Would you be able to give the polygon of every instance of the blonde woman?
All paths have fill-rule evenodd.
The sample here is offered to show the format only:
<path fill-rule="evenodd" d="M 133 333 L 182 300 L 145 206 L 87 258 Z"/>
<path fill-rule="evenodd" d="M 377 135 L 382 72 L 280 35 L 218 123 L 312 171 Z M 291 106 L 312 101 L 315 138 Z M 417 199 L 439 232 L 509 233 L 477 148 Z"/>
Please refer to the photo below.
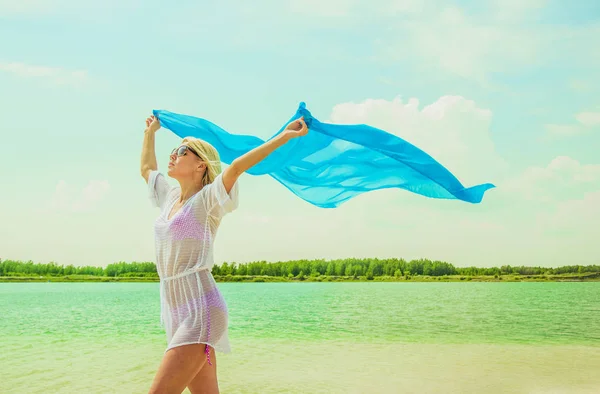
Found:
<path fill-rule="evenodd" d="M 192 393 L 219 393 L 215 351 L 229 352 L 227 306 L 211 274 L 213 263 L 213 243 L 222 218 L 238 206 L 238 177 L 291 139 L 308 134 L 308 129 L 303 117 L 292 122 L 276 137 L 236 159 L 222 173 L 218 153 L 212 145 L 200 139 L 186 138 L 171 152 L 167 175 L 179 182 L 179 186 L 173 188 L 158 170 L 155 152 L 155 133 L 161 126 L 158 118 L 151 116 L 146 121 L 141 160 L 141 175 L 147 182 L 151 200 L 161 209 L 154 225 L 155 234 L 156 264 L 160 280 L 161 320 L 166 332 L 168 345 L 149 392 L 162 394 L 183 392 L 187 386 Z"/>

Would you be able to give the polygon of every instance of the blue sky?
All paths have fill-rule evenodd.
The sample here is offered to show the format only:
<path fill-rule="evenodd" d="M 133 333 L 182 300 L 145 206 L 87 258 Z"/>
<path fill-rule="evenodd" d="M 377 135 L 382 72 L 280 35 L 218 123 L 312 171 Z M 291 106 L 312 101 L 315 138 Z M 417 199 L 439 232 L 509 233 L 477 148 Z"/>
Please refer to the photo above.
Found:
<path fill-rule="evenodd" d="M 600 3 L 593 1 L 498 0 L 482 2 L 404 1 L 277 1 L 167 2 L 43 0 L 15 2 L 0 0 L 0 101 L 3 122 L 0 161 L 3 191 L 0 195 L 0 258 L 105 266 L 114 261 L 153 261 L 152 223 L 157 213 L 149 204 L 144 181 L 138 173 L 144 119 L 155 107 L 206 118 L 233 132 L 269 138 L 294 112 L 302 100 L 318 118 L 342 123 L 366 123 L 386 129 L 420 146 L 457 174 L 465 186 L 490 181 L 497 185 L 479 205 L 426 199 L 398 189 L 365 194 L 333 210 L 315 208 L 298 199 L 269 177 L 242 176 L 240 209 L 223 221 L 217 242 L 216 261 L 283 260 L 301 258 L 392 257 L 442 259 L 460 266 L 598 264 L 600 207 L 600 59 Z M 156 141 L 160 168 L 165 168 L 170 150 L 180 142 L 170 131 L 162 129 Z"/>

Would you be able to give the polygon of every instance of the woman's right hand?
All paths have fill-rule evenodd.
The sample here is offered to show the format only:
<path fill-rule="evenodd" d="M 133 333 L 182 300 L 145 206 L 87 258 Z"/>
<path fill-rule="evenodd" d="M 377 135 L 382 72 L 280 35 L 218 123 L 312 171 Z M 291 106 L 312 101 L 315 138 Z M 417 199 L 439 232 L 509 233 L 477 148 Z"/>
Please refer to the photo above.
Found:
<path fill-rule="evenodd" d="M 150 132 L 155 132 L 160 129 L 161 125 L 160 126 L 160 122 L 157 117 L 153 116 L 151 116 L 146 119 L 146 130 Z"/>

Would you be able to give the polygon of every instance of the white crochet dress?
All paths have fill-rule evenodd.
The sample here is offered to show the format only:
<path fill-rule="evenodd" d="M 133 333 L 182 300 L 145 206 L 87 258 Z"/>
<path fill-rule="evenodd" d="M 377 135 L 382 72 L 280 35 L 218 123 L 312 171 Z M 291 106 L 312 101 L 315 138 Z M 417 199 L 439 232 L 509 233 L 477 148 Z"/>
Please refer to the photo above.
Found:
<path fill-rule="evenodd" d="M 148 185 L 151 199 L 154 205 L 160 208 L 160 213 L 155 222 L 156 265 L 160 280 L 161 322 L 166 331 L 167 341 L 167 351 L 173 347 L 189 344 L 206 344 L 221 352 L 230 352 L 230 345 L 228 337 L 228 312 L 226 304 L 211 273 L 214 264 L 213 255 L 213 246 L 216 233 L 222 217 L 238 207 L 238 183 L 235 183 L 229 194 L 225 190 L 222 179 L 222 173 L 218 175 L 212 183 L 203 187 L 200 191 L 186 201 L 179 211 L 169 219 L 169 214 L 180 195 L 180 187 L 172 187 L 160 172 L 154 171 L 149 176 Z M 206 349 L 207 357 L 209 349 L 207 345 Z"/>

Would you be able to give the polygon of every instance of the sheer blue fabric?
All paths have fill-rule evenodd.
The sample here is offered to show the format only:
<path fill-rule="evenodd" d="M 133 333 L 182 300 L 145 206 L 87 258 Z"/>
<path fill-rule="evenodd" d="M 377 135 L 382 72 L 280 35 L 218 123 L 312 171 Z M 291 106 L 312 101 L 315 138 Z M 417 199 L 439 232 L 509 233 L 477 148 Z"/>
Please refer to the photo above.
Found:
<path fill-rule="evenodd" d="M 344 125 L 324 123 L 313 117 L 304 103 L 300 103 L 296 112 L 272 138 L 281 133 L 289 122 L 303 116 L 309 128 L 308 135 L 293 139 L 246 172 L 253 175 L 269 175 L 281 183 L 297 196 L 318 207 L 333 208 L 362 193 L 385 188 L 400 188 L 431 198 L 462 200 L 471 203 L 480 203 L 486 190 L 496 186 L 487 183 L 465 188 L 453 174 L 429 155 L 403 139 L 379 129 L 364 124 Z M 193 136 L 207 141 L 217 149 L 223 162 L 229 164 L 236 158 L 266 142 L 255 136 L 229 133 L 208 120 L 164 110 L 153 110 L 154 115 L 158 117 L 162 126 L 180 137 Z"/>

